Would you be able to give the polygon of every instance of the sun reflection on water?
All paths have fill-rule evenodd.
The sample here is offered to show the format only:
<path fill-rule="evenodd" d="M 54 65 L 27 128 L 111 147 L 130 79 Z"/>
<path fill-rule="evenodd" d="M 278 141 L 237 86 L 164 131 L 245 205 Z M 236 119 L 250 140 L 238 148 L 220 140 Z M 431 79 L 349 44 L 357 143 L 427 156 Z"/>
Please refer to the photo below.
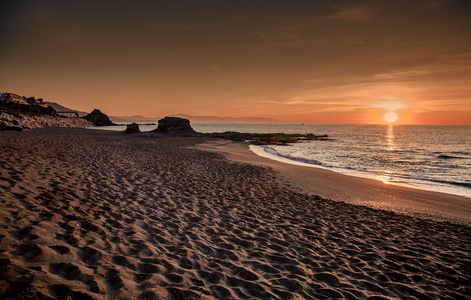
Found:
<path fill-rule="evenodd" d="M 394 128 L 393 124 L 389 124 L 388 127 L 385 138 L 386 138 L 386 142 L 385 146 L 387 151 L 393 151 L 396 149 L 395 138 Z M 384 170 L 382 175 L 377 175 L 375 178 L 376 180 L 381 181 L 385 184 L 393 184 L 394 182 L 394 178 L 387 174 L 392 174 L 392 172 L 388 170 Z"/>
<path fill-rule="evenodd" d="M 379 181 L 381 181 L 385 184 L 391 184 L 392 182 L 392 177 L 391 177 L 387 175 L 377 175 L 375 179 Z"/>
<path fill-rule="evenodd" d="M 394 142 L 395 136 L 394 131 L 394 127 L 391 123 L 388 127 L 387 133 L 386 136 L 387 149 L 388 151 L 392 151 L 395 150 L 395 140 Z"/>

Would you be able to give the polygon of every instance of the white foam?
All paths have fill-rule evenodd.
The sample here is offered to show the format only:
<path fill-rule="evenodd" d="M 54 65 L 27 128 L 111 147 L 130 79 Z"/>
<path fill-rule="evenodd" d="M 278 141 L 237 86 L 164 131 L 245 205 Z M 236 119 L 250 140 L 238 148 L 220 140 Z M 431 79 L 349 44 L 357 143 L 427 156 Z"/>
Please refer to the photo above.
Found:
<path fill-rule="evenodd" d="M 408 182 L 397 182 L 395 178 L 391 178 L 387 175 L 372 174 L 353 170 L 343 169 L 312 164 L 291 159 L 268 152 L 263 147 L 255 145 L 249 145 L 249 149 L 258 156 L 289 164 L 307 167 L 317 168 L 332 171 L 344 175 L 375 180 L 384 182 L 385 184 L 396 185 L 412 188 L 443 193 L 471 198 L 471 193 L 466 189 L 460 188 L 438 183 L 431 183 L 426 181 L 412 180 L 408 180 Z"/>

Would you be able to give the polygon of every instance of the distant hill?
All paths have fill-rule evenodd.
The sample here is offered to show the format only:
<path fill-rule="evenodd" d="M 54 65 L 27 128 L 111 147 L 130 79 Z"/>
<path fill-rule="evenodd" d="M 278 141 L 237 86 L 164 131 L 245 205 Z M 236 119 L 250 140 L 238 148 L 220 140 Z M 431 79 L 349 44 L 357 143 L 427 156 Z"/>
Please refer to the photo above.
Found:
<path fill-rule="evenodd" d="M 206 116 L 196 116 L 181 114 L 174 114 L 173 117 L 179 117 L 184 118 L 189 120 L 193 123 L 279 123 L 279 121 L 270 118 L 250 117 L 228 117 Z"/>
<path fill-rule="evenodd" d="M 56 110 L 56 112 L 63 113 L 78 113 L 80 117 L 84 116 L 88 114 L 88 112 L 85 112 L 72 109 L 65 107 L 57 103 L 53 102 L 45 102 L 46 104 L 50 106 Z"/>
<path fill-rule="evenodd" d="M 147 123 L 157 123 L 159 119 L 162 119 L 159 117 L 151 118 L 138 115 L 133 115 L 135 116 L 109 116 L 110 119 L 115 123 L 121 123 L 128 124 L 133 123 L 133 122 L 142 124 Z"/>
<path fill-rule="evenodd" d="M 270 118 L 250 117 L 228 117 L 206 116 L 197 116 L 182 114 L 174 114 L 169 116 L 185 118 L 189 120 L 193 123 L 278 123 L 279 121 Z M 129 124 L 133 122 L 140 123 L 140 124 L 147 123 L 156 123 L 164 117 L 146 117 L 139 115 L 132 116 L 109 116 L 110 120 L 114 123 L 123 124 Z M 49 105 L 54 108 L 57 112 L 68 113 L 73 113 L 77 112 L 81 117 L 87 115 L 88 112 L 79 111 L 74 109 L 68 108 L 57 103 L 53 102 L 45 102 Z"/>
<path fill-rule="evenodd" d="M 172 117 L 177 117 L 184 118 L 189 120 L 193 123 L 278 123 L 278 121 L 274 119 L 267 118 L 249 117 L 242 117 L 238 118 L 228 117 L 206 116 L 197 116 L 182 114 L 173 114 Z M 126 123 L 126 124 L 134 122 L 139 123 L 158 123 L 158 121 L 164 117 L 152 117 L 154 118 L 145 117 L 138 115 L 133 116 L 110 116 L 110 119 L 115 123 Z"/>

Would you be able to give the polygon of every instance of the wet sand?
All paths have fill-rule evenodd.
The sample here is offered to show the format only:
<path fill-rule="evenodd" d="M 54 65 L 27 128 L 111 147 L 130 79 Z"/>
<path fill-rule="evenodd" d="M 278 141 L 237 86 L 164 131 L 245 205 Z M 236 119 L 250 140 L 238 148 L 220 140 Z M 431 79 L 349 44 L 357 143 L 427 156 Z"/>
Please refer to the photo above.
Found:
<path fill-rule="evenodd" d="M 324 198 L 355 204 L 363 205 L 378 209 L 382 209 L 419 217 L 442 221 L 447 221 L 464 224 L 471 225 L 471 198 L 464 197 L 441 193 L 428 191 L 396 185 L 386 184 L 381 181 L 350 176 L 341 174 L 315 167 L 308 167 L 290 164 L 259 156 L 250 151 L 247 144 L 218 140 L 199 145 L 197 148 L 221 153 L 230 160 L 269 167 L 278 172 L 294 187 L 305 193 L 312 195 L 318 195 Z"/>
<path fill-rule="evenodd" d="M 468 299 L 471 295 L 471 228 L 466 225 L 419 218 L 339 201 L 332 201 L 304 191 L 272 166 L 262 166 L 228 160 L 222 154 L 194 149 L 198 144 L 212 142 L 204 139 L 169 139 L 136 137 L 95 130 L 53 128 L 22 132 L 0 132 L 0 299 L 334 299 Z"/>

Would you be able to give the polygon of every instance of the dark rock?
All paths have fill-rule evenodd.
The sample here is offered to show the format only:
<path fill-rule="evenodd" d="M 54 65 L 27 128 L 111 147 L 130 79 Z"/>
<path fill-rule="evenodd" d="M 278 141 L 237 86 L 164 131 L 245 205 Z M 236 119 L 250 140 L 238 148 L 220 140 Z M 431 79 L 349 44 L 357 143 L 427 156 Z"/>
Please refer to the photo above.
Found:
<path fill-rule="evenodd" d="M 0 122 L 0 131 L 21 131 L 24 130 L 20 127 L 14 126 L 9 126 L 2 122 L 1 124 Z M 16 123 L 18 123 L 17 120 Z"/>
<path fill-rule="evenodd" d="M 140 131 L 139 125 L 137 123 L 134 123 L 127 125 L 127 127 L 125 131 L 123 132 L 127 134 L 135 133 L 139 133 Z"/>
<path fill-rule="evenodd" d="M 83 117 L 83 118 L 92 123 L 96 126 L 112 126 L 116 125 L 111 121 L 107 115 L 103 113 L 99 110 L 98 109 L 94 109 L 91 113 Z"/>
<path fill-rule="evenodd" d="M 166 117 L 158 121 L 158 128 L 148 133 L 142 133 L 145 135 L 164 137 L 170 136 L 175 137 L 204 137 L 225 139 L 240 142 L 248 142 L 259 145 L 285 145 L 298 142 L 312 140 L 331 140 L 327 135 L 301 134 L 269 133 L 270 134 L 250 133 L 242 133 L 233 131 L 229 131 L 220 133 L 200 133 L 195 131 L 190 125 L 190 121 L 187 119 L 176 117 Z"/>
<path fill-rule="evenodd" d="M 176 136 L 194 136 L 199 134 L 195 131 L 194 131 L 190 124 L 190 121 L 187 119 L 176 117 L 166 117 L 158 121 L 158 125 L 157 129 L 153 130 L 153 132 L 167 135 Z"/>
<path fill-rule="evenodd" d="M 253 144 L 260 145 L 286 145 L 291 143 L 295 143 L 300 141 L 315 140 L 329 140 L 328 135 L 323 135 L 319 136 L 312 134 L 295 134 L 273 133 L 267 134 L 247 133 L 243 133 L 228 131 L 230 132 L 204 134 L 204 136 L 216 138 L 226 139 L 234 141 L 239 142 L 247 141 Z"/>

